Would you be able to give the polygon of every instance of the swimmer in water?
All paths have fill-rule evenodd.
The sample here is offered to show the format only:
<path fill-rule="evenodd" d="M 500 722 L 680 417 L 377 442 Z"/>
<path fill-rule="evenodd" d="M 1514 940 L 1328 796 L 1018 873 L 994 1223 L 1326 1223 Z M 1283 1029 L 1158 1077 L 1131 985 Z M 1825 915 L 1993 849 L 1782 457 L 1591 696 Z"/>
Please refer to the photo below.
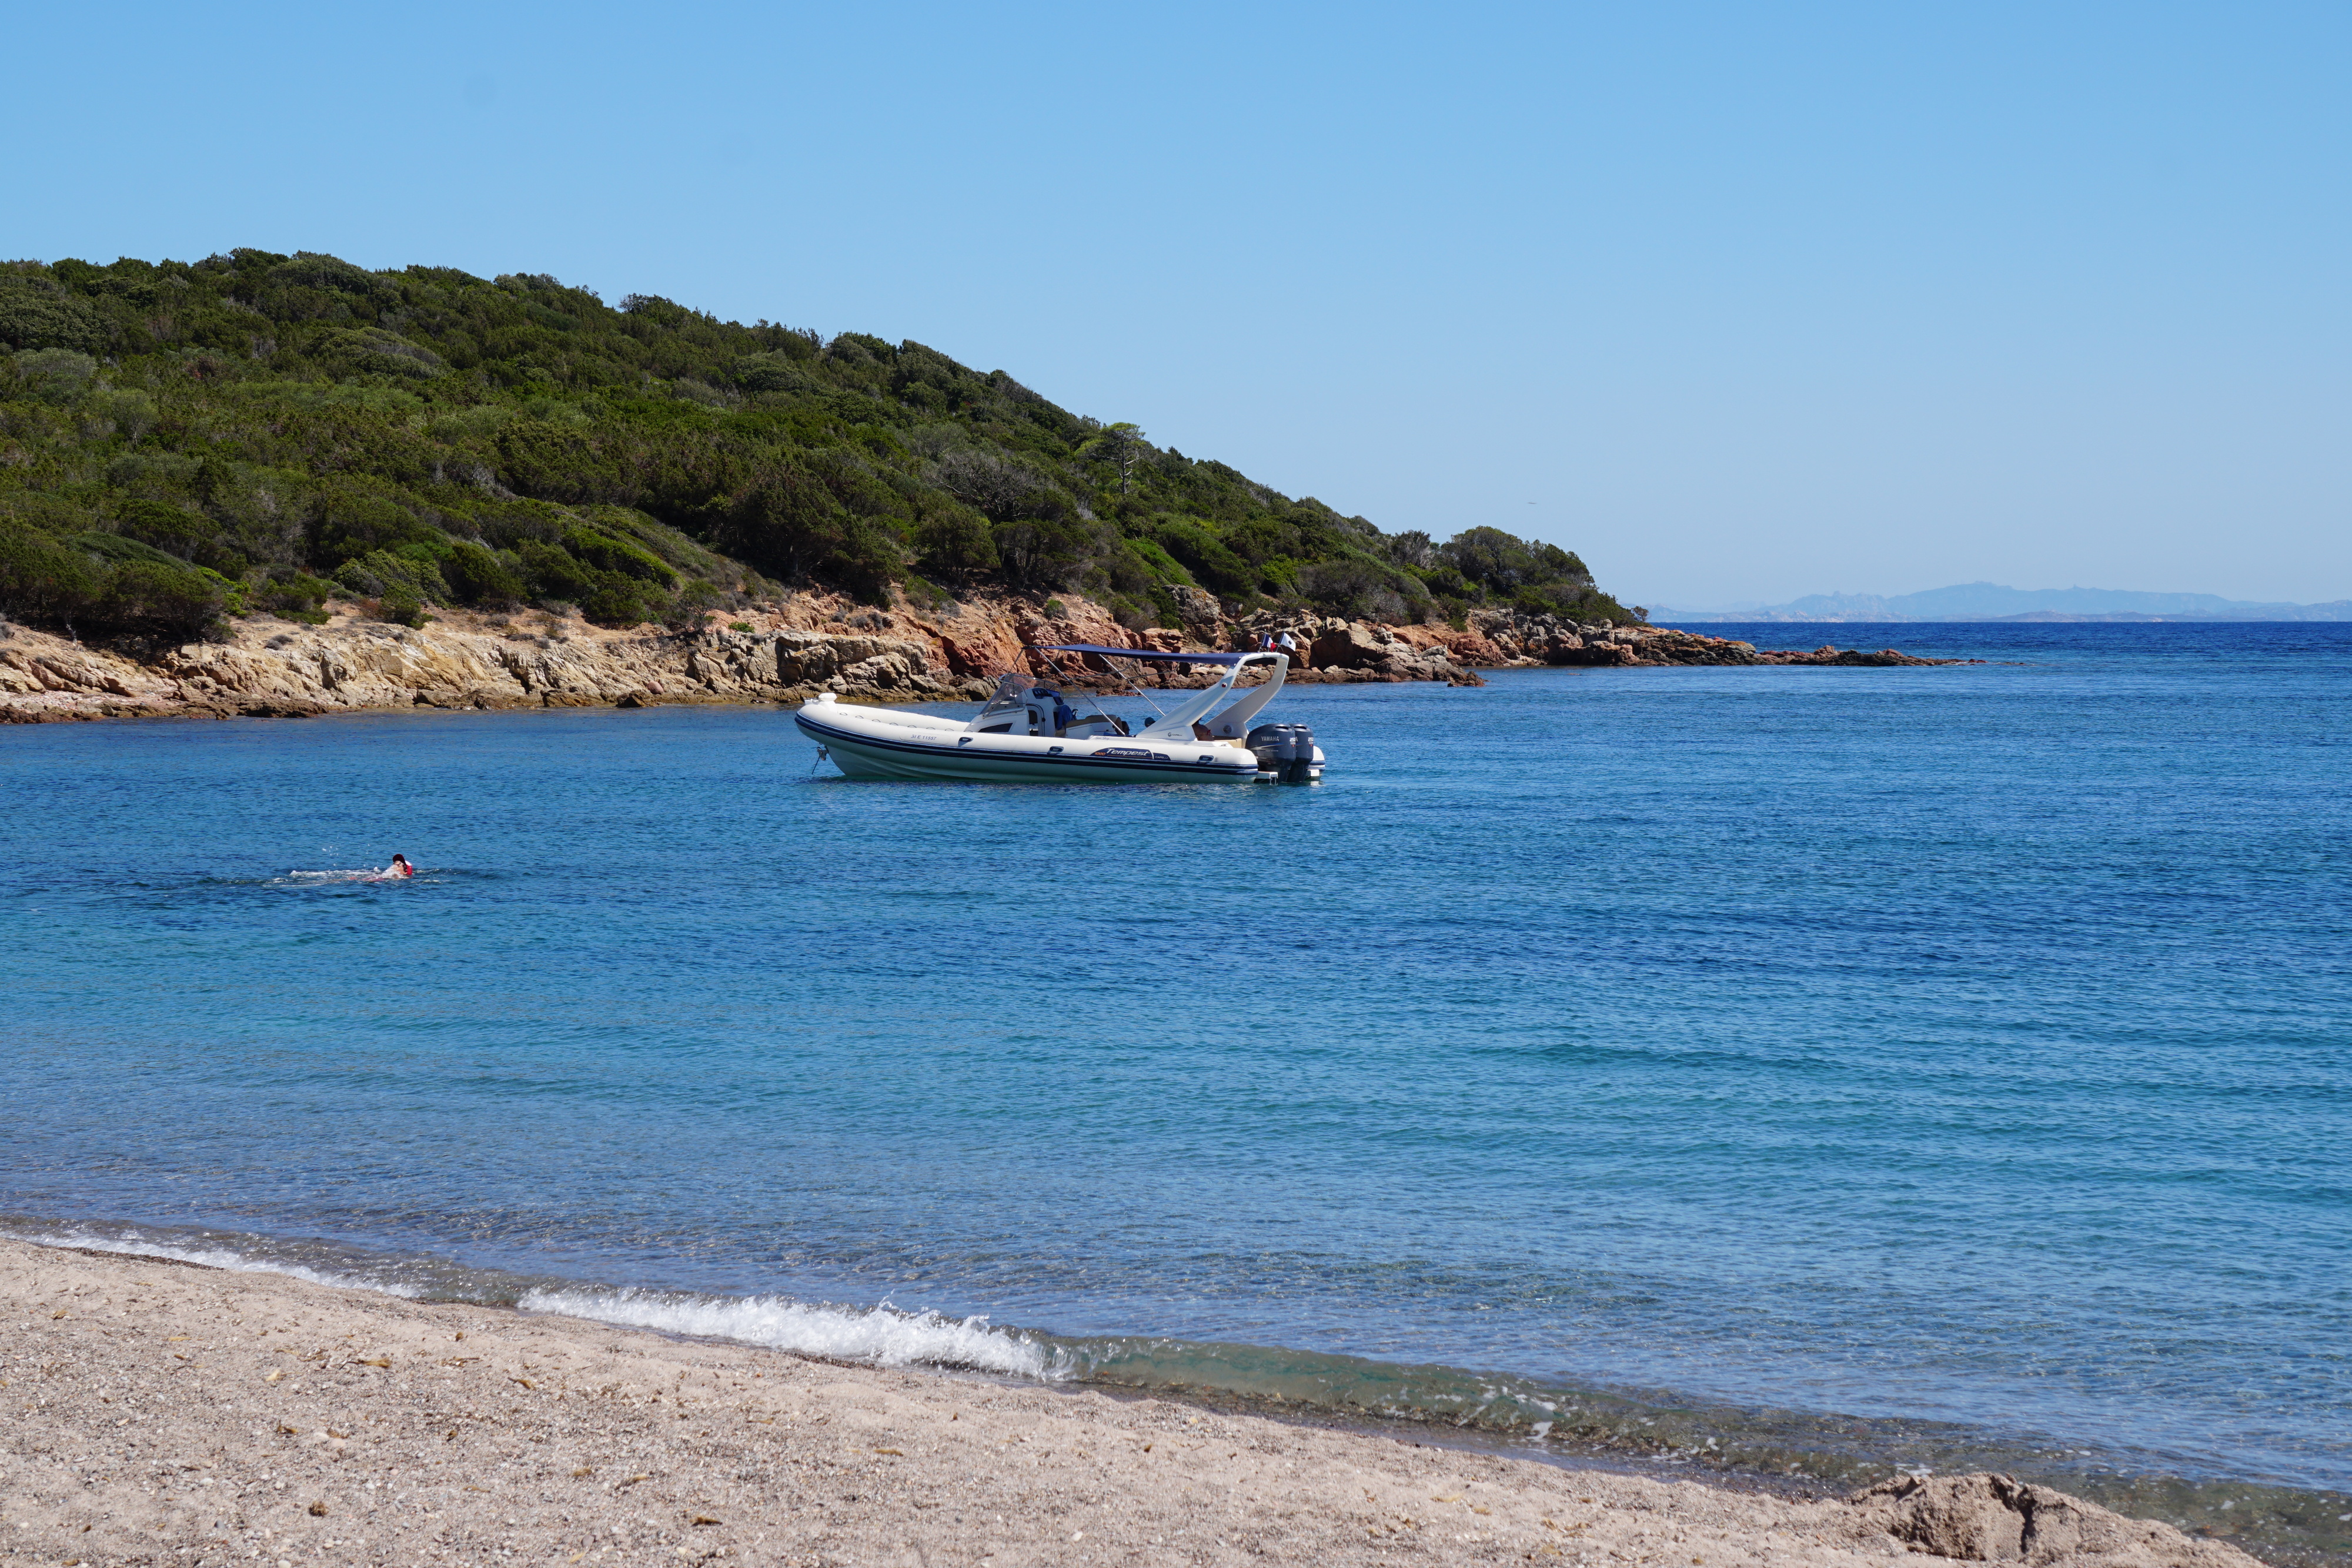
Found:
<path fill-rule="evenodd" d="M 393 858 L 392 863 L 383 874 L 387 877 L 397 878 L 412 877 L 415 874 L 414 866 L 406 861 L 404 855 L 396 852 Z"/>

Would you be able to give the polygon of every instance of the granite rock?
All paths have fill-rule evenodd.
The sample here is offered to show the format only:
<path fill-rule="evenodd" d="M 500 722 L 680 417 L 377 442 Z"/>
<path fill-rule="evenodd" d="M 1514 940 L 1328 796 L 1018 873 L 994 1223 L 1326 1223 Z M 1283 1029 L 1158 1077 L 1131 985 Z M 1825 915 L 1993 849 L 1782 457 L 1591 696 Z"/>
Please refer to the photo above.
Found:
<path fill-rule="evenodd" d="M 1860 1491 L 1847 1500 L 1861 1512 L 1860 1528 L 1881 1530 L 1915 1551 L 1968 1562 L 2013 1563 L 2034 1568 L 2056 1564 L 2101 1564 L 2119 1568 L 2220 1568 L 2246 1562 L 2243 1552 L 2218 1542 L 2198 1541 L 2162 1522 L 2129 1519 L 2086 1500 L 1994 1472 L 1933 1478 L 1900 1477 Z"/>

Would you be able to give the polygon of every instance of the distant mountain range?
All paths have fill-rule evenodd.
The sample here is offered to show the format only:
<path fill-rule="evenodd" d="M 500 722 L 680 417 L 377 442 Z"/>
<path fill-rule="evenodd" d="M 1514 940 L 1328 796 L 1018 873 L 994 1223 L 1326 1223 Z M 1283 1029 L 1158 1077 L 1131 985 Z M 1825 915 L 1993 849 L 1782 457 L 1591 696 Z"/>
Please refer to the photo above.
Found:
<path fill-rule="evenodd" d="M 2023 590 L 1979 581 L 1895 596 L 1849 594 L 1811 595 L 1777 605 L 1702 611 L 1661 608 L 1651 612 L 1652 622 L 1835 622 L 2031 621 L 2056 622 L 2243 621 L 2352 621 L 2352 599 L 2312 605 L 2232 601 L 2210 594 L 2147 592 L 2096 589 Z"/>

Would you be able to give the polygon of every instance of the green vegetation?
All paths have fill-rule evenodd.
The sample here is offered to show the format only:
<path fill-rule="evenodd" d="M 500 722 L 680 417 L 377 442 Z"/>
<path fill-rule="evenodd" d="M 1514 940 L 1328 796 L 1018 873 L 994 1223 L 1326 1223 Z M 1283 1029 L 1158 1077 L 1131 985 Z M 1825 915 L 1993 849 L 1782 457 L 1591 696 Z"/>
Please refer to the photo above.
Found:
<path fill-rule="evenodd" d="M 185 640 L 253 612 L 316 622 L 329 596 L 372 601 L 385 619 L 418 624 L 437 606 L 576 608 L 599 624 L 689 627 L 793 584 L 824 584 L 882 605 L 896 592 L 930 607 L 979 582 L 1097 596 L 1134 627 L 1177 624 L 1174 586 L 1202 586 L 1240 612 L 1275 603 L 1389 621 L 1453 618 L 1488 602 L 1593 620 L 1629 620 L 1571 553 L 1476 527 L 1442 544 L 1272 492 L 1221 464 L 1152 446 L 1137 427 L 1073 416 L 1000 371 L 978 373 L 920 344 L 722 321 L 663 298 L 631 295 L 615 309 L 547 276 L 475 277 L 436 267 L 373 274 L 329 256 L 240 251 L 194 263 L 0 263 L 0 611 L 84 634 Z"/>

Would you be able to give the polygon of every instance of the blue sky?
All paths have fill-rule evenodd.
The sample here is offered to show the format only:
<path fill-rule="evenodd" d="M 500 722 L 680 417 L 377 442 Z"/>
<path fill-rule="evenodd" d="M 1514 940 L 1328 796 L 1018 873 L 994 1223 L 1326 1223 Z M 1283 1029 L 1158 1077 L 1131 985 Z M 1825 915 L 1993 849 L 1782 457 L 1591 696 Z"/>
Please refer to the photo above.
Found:
<path fill-rule="evenodd" d="M 730 316 L 919 340 L 982 369 L 1003 368 L 1060 402 L 1396 528 L 1496 525 L 1574 547 L 1628 601 L 1693 607 L 1825 591 L 1897 592 L 1978 579 L 2312 600 L 2352 597 L 2352 9 L 2339 4 L 1020 6 L 607 5 L 48 7 L 14 16 L 0 255 L 194 257 L 238 246 L 330 251 L 362 263 L 551 272 L 604 293 L 656 292 Z"/>

